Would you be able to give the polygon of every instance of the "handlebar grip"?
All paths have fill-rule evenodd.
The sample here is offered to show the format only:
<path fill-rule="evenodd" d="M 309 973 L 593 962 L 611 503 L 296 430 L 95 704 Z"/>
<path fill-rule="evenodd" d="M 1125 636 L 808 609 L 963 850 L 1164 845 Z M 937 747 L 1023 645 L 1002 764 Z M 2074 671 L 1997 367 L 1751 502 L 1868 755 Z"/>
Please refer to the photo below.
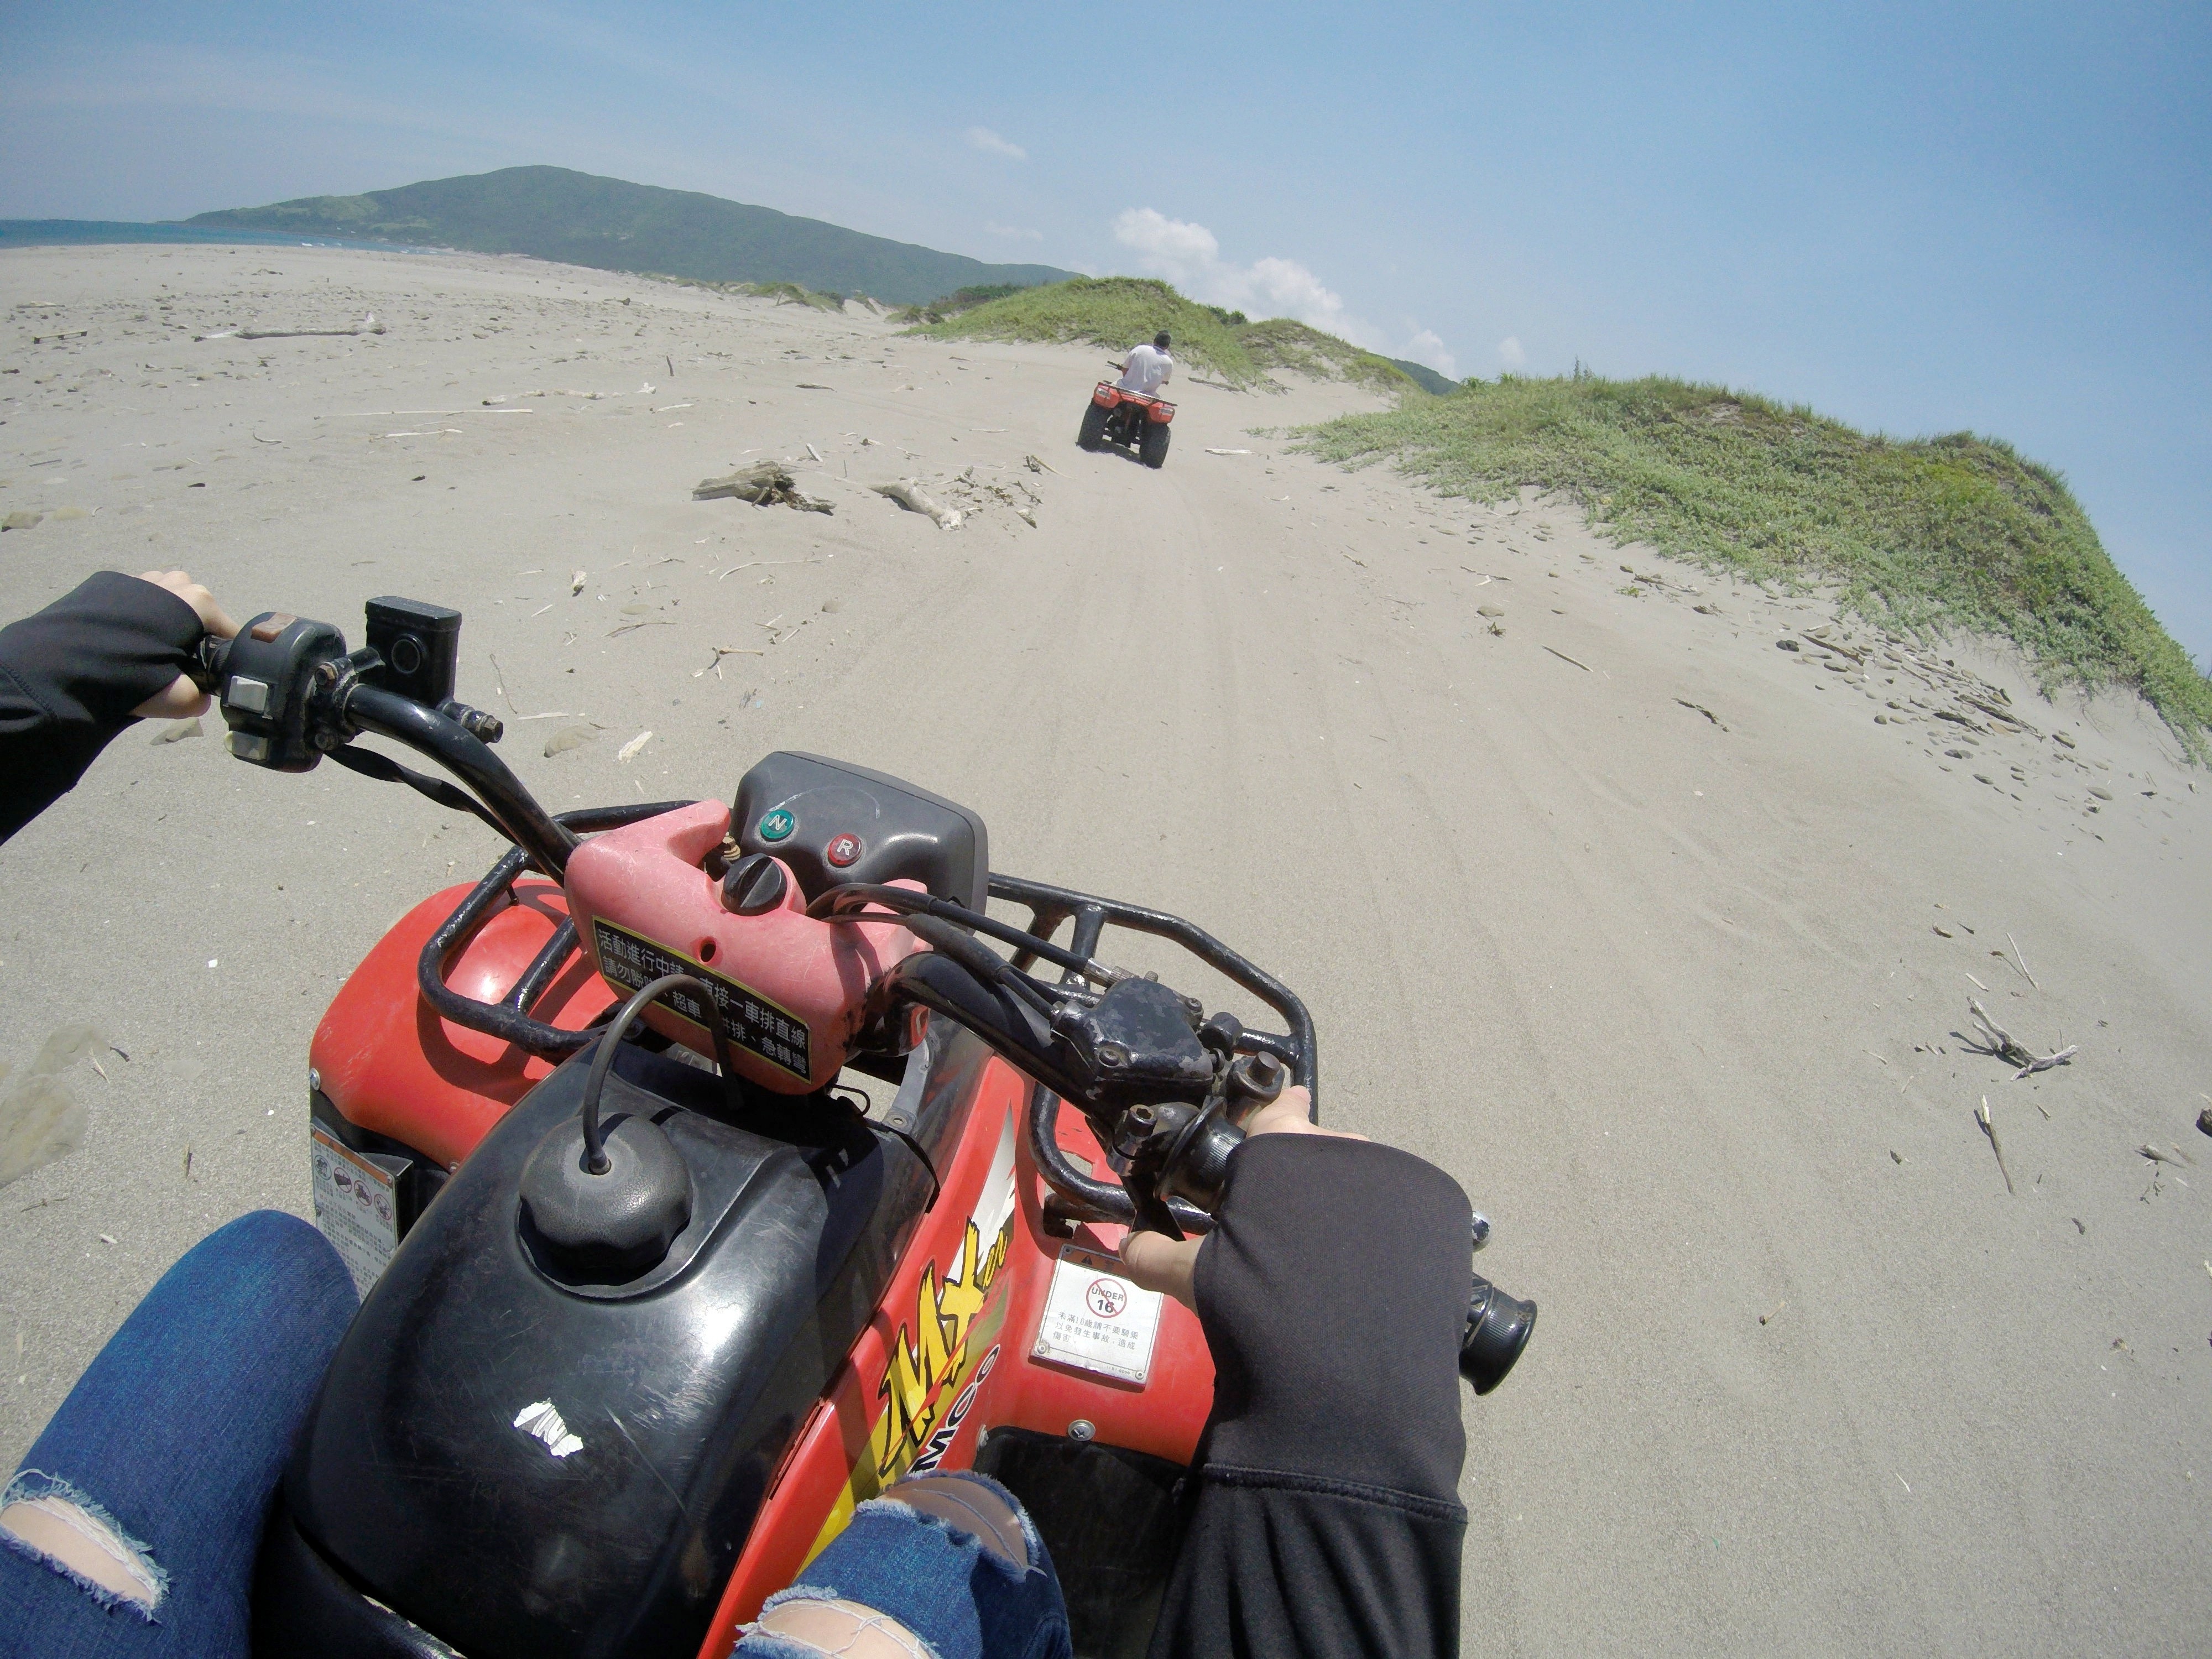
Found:
<path fill-rule="evenodd" d="M 1480 1274 L 1474 1274 L 1466 1330 L 1460 1346 L 1459 1370 L 1480 1396 L 1496 1389 L 1513 1367 L 1531 1335 L 1538 1310 L 1535 1303 L 1515 1298 Z"/>

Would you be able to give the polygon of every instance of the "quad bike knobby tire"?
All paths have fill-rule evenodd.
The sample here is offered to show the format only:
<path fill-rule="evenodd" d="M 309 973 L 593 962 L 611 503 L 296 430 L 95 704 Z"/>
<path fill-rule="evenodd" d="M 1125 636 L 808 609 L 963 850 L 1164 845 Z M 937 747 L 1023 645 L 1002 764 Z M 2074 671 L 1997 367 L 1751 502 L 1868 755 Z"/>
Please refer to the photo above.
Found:
<path fill-rule="evenodd" d="M 1170 447 L 1170 428 L 1167 422 L 1148 421 L 1145 424 L 1140 443 L 1139 456 L 1145 465 L 1156 471 L 1164 465 Z"/>
<path fill-rule="evenodd" d="M 1103 446 L 1105 428 L 1109 416 L 1109 411 L 1093 402 L 1086 407 L 1078 436 L 1079 447 L 1086 451 L 1097 451 Z"/>

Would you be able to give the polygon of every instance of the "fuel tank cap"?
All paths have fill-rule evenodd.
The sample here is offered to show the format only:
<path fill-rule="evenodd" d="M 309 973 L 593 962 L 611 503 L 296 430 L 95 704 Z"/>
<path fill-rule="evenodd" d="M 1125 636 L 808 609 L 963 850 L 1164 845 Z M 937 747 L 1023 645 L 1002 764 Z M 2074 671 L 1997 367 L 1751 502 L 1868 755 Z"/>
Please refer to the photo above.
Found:
<path fill-rule="evenodd" d="M 521 1220 L 542 1267 L 556 1278 L 580 1283 L 617 1284 L 637 1278 L 659 1265 L 690 1218 L 693 1186 L 686 1164 L 659 1126 L 641 1112 L 623 1110 L 611 1097 L 602 1143 L 606 1169 L 595 1174 L 588 1165 L 581 1117 L 569 1118 L 549 1129 L 529 1158 L 520 1181 Z M 613 1079 L 605 1091 L 610 1097 L 629 1091 Z"/>

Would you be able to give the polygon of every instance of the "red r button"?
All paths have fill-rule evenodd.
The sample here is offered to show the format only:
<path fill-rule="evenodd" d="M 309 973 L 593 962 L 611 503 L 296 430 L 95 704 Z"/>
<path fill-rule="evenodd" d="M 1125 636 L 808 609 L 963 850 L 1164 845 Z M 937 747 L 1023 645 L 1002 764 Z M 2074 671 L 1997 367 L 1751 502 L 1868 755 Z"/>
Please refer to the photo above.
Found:
<path fill-rule="evenodd" d="M 824 855 L 829 865 L 842 869 L 853 865 L 863 854 L 864 845 L 860 838 L 848 832 L 840 834 L 831 839 L 825 850 Z"/>

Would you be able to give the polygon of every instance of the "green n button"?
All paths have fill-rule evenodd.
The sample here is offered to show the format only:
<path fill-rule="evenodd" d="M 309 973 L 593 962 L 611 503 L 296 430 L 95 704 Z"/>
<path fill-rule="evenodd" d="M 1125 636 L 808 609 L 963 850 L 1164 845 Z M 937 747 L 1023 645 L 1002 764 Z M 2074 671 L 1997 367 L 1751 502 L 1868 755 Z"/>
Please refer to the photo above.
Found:
<path fill-rule="evenodd" d="M 778 808 L 767 813 L 758 821 L 757 830 L 763 840 L 772 842 L 781 842 L 791 836 L 795 830 L 796 822 L 794 816 L 787 809 Z"/>

